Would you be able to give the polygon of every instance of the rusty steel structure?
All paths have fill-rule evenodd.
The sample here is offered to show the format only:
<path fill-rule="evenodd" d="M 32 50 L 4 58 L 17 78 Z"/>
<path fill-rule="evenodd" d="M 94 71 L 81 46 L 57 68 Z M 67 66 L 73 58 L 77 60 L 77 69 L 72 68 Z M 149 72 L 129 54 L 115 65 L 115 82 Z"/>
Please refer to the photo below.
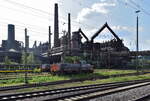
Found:
<path fill-rule="evenodd" d="M 53 46 L 50 50 L 49 48 L 49 53 L 50 63 L 58 63 L 63 62 L 64 55 L 65 56 L 77 56 L 84 57 L 85 60 L 89 62 L 97 65 L 105 67 L 121 65 L 125 65 L 131 59 L 131 55 L 130 51 L 123 43 L 123 42 L 118 36 L 109 26 L 107 23 L 107 22 L 95 33 L 93 35 L 90 40 L 83 31 L 82 31 L 80 27 L 79 30 L 71 33 L 71 16 L 69 12 L 68 17 L 68 32 L 64 33 L 64 35 L 60 38 L 58 38 L 59 34 L 59 30 L 58 25 L 59 25 L 58 20 L 58 6 L 59 5 L 55 4 L 55 13 L 54 18 L 55 16 L 54 25 L 54 48 Z M 114 37 L 114 38 L 108 41 L 102 42 L 94 42 L 96 37 L 102 32 L 106 27 Z M 85 42 L 82 42 L 82 38 L 86 39 L 85 40 Z"/>
<path fill-rule="evenodd" d="M 85 32 L 80 28 L 76 31 L 72 32 L 71 29 L 71 15 L 72 14 L 68 13 L 68 27 L 67 31 L 63 31 L 63 36 L 60 35 L 59 26 L 59 10 L 57 2 L 54 6 L 54 29 L 53 34 L 51 31 L 52 26 L 49 26 L 48 33 L 49 31 L 48 38 L 48 39 L 46 43 L 42 43 L 40 42 L 38 46 L 38 40 L 35 41 L 33 46 L 31 49 L 29 46 L 29 35 L 27 35 L 27 29 L 25 29 L 25 44 L 22 42 L 15 40 L 15 25 L 11 24 L 8 25 L 8 39 L 2 41 L 2 47 L 0 47 L 0 62 L 4 61 L 5 56 L 9 56 L 11 59 L 20 63 L 22 53 L 25 49 L 28 53 L 32 52 L 43 63 L 51 63 L 49 64 L 55 63 L 59 63 L 64 62 L 64 57 L 67 56 L 77 56 L 81 57 L 89 63 L 96 65 L 100 67 L 110 67 L 110 69 L 113 65 L 114 67 L 121 66 L 125 66 L 131 59 L 135 59 L 137 55 L 138 56 L 146 56 L 146 55 L 150 56 L 150 51 L 131 51 L 124 45 L 123 40 L 119 38 L 119 37 L 111 28 L 108 24 L 107 22 L 94 33 L 91 33 L 92 37 L 90 38 L 87 37 L 87 33 L 83 33 Z M 107 28 L 110 33 L 113 37 L 114 38 L 107 41 L 99 42 L 95 41 L 98 36 L 102 34 L 103 30 L 105 30 Z M 52 42 L 52 34 L 54 35 L 54 41 Z M 82 39 L 86 40 L 83 43 Z M 52 44 L 53 43 L 54 43 L 53 47 Z"/>
<path fill-rule="evenodd" d="M 124 46 L 123 42 L 108 25 L 107 22 L 95 33 L 93 35 L 90 40 L 83 31 L 82 31 L 80 27 L 79 30 L 71 33 L 71 16 L 69 12 L 68 17 L 68 32 L 64 34 L 60 39 L 59 36 L 59 29 L 58 24 L 59 26 L 58 19 L 58 4 L 55 4 L 54 27 L 54 47 L 53 47 L 50 49 L 49 50 L 50 63 L 59 63 L 63 61 L 64 56 L 77 56 L 84 57 L 84 59 L 97 65 L 104 66 L 104 67 L 109 65 L 110 66 L 115 65 L 115 66 L 120 64 L 124 65 L 126 62 L 130 60 L 130 55 L 128 53 L 130 52 L 128 48 L 125 46 Z M 94 42 L 96 37 L 102 32 L 106 27 L 114 37 L 114 39 L 102 43 L 98 42 Z M 82 43 L 82 39 L 83 38 L 87 41 L 83 42 Z M 122 53 L 126 52 L 125 53 L 127 54 L 123 55 Z M 120 54 L 121 52 L 121 55 Z"/>

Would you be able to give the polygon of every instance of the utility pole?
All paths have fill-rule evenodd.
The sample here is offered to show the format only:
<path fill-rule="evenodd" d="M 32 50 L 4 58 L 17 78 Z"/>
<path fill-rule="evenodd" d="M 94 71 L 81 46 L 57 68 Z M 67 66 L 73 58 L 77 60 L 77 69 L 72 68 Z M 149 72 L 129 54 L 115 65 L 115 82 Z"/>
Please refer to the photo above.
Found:
<path fill-rule="evenodd" d="M 139 24 L 139 19 L 138 14 L 140 11 L 141 10 L 138 10 L 134 12 L 137 14 L 137 18 L 136 21 L 137 19 L 136 23 L 137 21 L 136 28 L 136 53 L 137 51 L 136 58 L 136 66 L 137 74 L 139 72 L 139 68 L 138 67 L 139 63 L 138 59 L 139 45 L 139 32 L 138 28 Z"/>
<path fill-rule="evenodd" d="M 24 65 L 26 69 L 27 61 L 27 28 L 25 28 L 25 62 Z M 25 84 L 28 84 L 27 75 L 27 71 L 25 71 Z"/>

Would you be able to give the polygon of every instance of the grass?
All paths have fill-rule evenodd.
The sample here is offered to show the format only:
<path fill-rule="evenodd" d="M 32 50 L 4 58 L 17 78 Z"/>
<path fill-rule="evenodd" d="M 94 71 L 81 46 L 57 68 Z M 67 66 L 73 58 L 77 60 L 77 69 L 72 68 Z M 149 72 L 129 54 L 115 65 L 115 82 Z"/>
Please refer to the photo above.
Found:
<path fill-rule="evenodd" d="M 93 84 L 99 84 L 113 82 L 120 82 L 132 80 L 137 80 L 146 79 L 150 79 L 150 74 L 144 74 L 146 75 L 133 76 L 119 77 L 114 77 L 107 79 L 99 80 L 91 81 L 87 81 L 72 83 L 64 84 L 56 85 L 52 85 L 43 87 L 29 88 L 25 89 L 15 90 L 16 93 L 21 92 L 37 91 L 42 90 L 49 90 L 59 88 L 70 87 L 77 86 L 81 86 Z M 1 93 L 9 93 L 7 92 L 0 92 Z M 14 93 L 13 90 L 12 92 Z"/>
<path fill-rule="evenodd" d="M 50 75 L 52 76 L 40 77 L 34 77 L 30 80 L 29 81 L 29 82 L 34 83 L 40 82 L 38 83 L 45 82 L 49 82 L 52 81 L 50 82 L 54 81 L 67 80 L 69 80 L 69 78 L 64 76 L 56 76 L 58 75 L 54 76 Z"/>
<path fill-rule="evenodd" d="M 85 78 L 99 76 L 104 76 L 118 74 L 133 73 L 137 71 L 133 70 L 123 70 L 107 69 L 95 69 L 94 73 L 84 74 L 80 74 L 64 75 L 59 75 L 61 76 L 55 75 L 56 76 L 49 74 L 27 74 L 32 77 L 28 80 L 29 82 L 30 83 L 34 83 L 49 82 L 57 81 L 62 80 L 67 80 L 74 79 Z M 0 81 L 0 86 L 7 86 L 14 85 L 23 84 L 24 82 L 24 74 L 18 74 L 18 75 L 14 73 L 15 74 L 6 75 L 8 74 L 1 74 L 0 77 L 2 78 L 13 77 L 17 77 L 17 79 L 1 80 Z"/>
<path fill-rule="evenodd" d="M 4 71 L 0 71 L 0 73 L 12 73 L 23 72 L 23 73 L 26 72 L 32 72 L 32 70 L 4 70 L 6 71 L 2 70 Z"/>
<path fill-rule="evenodd" d="M 95 69 L 95 72 L 94 73 L 105 76 L 109 75 L 120 74 L 131 73 L 135 73 L 137 71 L 133 70 L 125 70 L 111 69 Z"/>

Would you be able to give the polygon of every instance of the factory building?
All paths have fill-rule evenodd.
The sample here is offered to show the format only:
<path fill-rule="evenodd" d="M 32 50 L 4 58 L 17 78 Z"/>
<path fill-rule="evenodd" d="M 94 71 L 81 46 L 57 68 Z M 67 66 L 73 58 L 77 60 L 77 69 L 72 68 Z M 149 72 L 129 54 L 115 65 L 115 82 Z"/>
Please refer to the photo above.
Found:
<path fill-rule="evenodd" d="M 113 54 L 116 52 L 120 53 L 123 52 L 129 52 L 129 49 L 125 46 L 124 46 L 123 42 L 108 25 L 107 22 L 95 33 L 93 33 L 93 35 L 90 40 L 86 35 L 81 29 L 81 28 L 77 31 L 71 33 L 71 21 L 70 14 L 68 14 L 68 29 L 67 33 L 63 33 L 65 34 L 60 38 L 59 37 L 59 31 L 58 12 L 58 6 L 59 5 L 55 4 L 54 27 L 54 47 L 52 47 L 49 51 L 50 62 L 52 63 L 56 63 L 63 62 L 64 57 L 67 56 L 77 56 L 84 57 L 88 62 L 93 63 L 97 65 L 105 67 L 109 65 L 115 65 L 115 66 L 120 64 L 124 65 L 126 63 L 130 60 L 130 57 L 128 56 L 118 56 Z M 94 42 L 96 37 L 102 32 L 106 27 L 114 37 L 112 40 L 109 40 L 101 43 L 99 42 Z M 84 37 L 86 41 L 84 42 L 82 42 L 82 40 Z"/>
<path fill-rule="evenodd" d="M 43 57 L 42 54 L 47 52 L 48 50 L 48 46 L 49 46 L 48 42 L 42 43 L 41 43 L 38 45 L 36 45 L 36 40 L 32 48 L 29 47 L 29 36 L 27 34 L 27 29 L 25 29 L 25 43 L 24 43 L 21 41 L 15 40 L 15 25 L 11 24 L 8 24 L 8 36 L 7 40 L 2 40 L 2 44 L 0 48 L 0 62 L 4 62 L 5 57 L 8 56 L 11 61 L 19 63 L 21 62 L 22 53 L 24 52 L 26 46 L 27 51 L 28 55 L 29 53 L 33 53 L 35 56 L 36 57 L 40 60 L 42 61 L 40 62 L 44 62 L 48 63 L 48 59 L 47 58 L 49 57 Z"/>
<path fill-rule="evenodd" d="M 22 50 L 23 48 L 23 42 L 15 40 L 15 26 L 11 24 L 9 24 L 8 27 L 8 39 L 6 40 L 2 40 L 2 46 L 4 51 L 18 51 L 18 52 Z"/>
<path fill-rule="evenodd" d="M 59 38 L 59 13 L 58 4 L 55 4 L 54 11 L 54 43 L 53 41 L 54 45 L 52 48 L 51 41 L 51 35 L 52 35 L 51 31 L 51 27 L 49 27 L 49 39 L 46 43 L 41 43 L 37 45 L 37 41 L 35 41 L 32 48 L 29 47 L 29 35 L 27 35 L 27 29 L 25 29 L 25 43 L 15 40 L 15 25 L 9 24 L 8 27 L 8 39 L 6 40 L 2 40 L 2 44 L 0 48 L 0 62 L 4 61 L 4 56 L 8 56 L 13 60 L 19 63 L 20 63 L 22 53 L 26 48 L 28 54 L 29 53 L 35 53 L 33 54 L 43 62 L 41 63 L 56 63 L 63 62 L 65 56 L 78 56 L 82 57 L 87 61 L 92 64 L 105 67 L 109 65 L 113 65 L 116 66 L 121 64 L 123 65 L 128 62 L 131 58 L 127 55 L 123 56 L 117 54 L 120 53 L 125 52 L 129 52 L 129 49 L 125 46 L 124 46 L 123 42 L 117 35 L 109 26 L 106 21 L 106 23 L 96 32 L 92 34 L 94 35 L 90 38 L 88 38 L 84 32 L 79 28 L 80 29 L 74 32 L 71 32 L 71 16 L 69 12 L 68 17 L 68 30 L 65 32 L 63 32 L 63 36 Z M 106 27 L 114 37 L 114 39 L 103 42 L 95 42 L 95 39 Z M 83 42 L 82 41 L 83 37 L 87 41 Z"/>
<path fill-rule="evenodd" d="M 60 38 L 60 46 L 58 47 L 54 47 L 49 51 L 51 59 L 50 57 L 50 59 L 52 63 L 63 62 L 63 57 L 66 56 L 77 56 L 84 57 L 85 60 L 91 63 L 95 64 L 99 66 L 106 67 L 108 67 L 108 63 L 111 66 L 125 65 L 129 60 L 130 62 L 130 57 L 127 55 L 123 56 L 117 55 L 119 53 L 125 52 L 129 52 L 129 49 L 125 46 L 124 45 L 122 41 L 113 31 L 108 25 L 106 22 L 97 32 L 93 34 L 92 38 L 90 39 L 87 38 L 86 33 L 85 35 L 81 29 L 77 30 L 79 31 L 73 32 L 72 31 L 71 42 L 70 40 L 71 47 L 69 47 L 69 43 L 65 40 L 68 40 L 68 34 L 65 35 Z M 108 28 L 108 29 L 114 37 L 113 39 L 103 42 L 94 42 L 95 38 L 106 28 Z M 82 40 L 84 37 L 86 41 L 84 42 L 82 42 Z M 116 52 L 117 54 L 115 54 Z"/>

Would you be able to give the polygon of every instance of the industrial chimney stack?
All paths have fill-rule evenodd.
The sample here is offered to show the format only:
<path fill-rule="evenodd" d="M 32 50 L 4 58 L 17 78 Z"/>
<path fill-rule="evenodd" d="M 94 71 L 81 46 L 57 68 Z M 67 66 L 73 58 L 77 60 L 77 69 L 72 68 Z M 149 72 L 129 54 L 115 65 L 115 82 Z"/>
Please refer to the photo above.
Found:
<path fill-rule="evenodd" d="M 68 13 L 68 43 L 69 51 L 71 48 L 71 22 L 70 13 Z"/>
<path fill-rule="evenodd" d="M 52 36 L 51 30 L 51 26 L 49 26 L 49 49 L 51 49 L 51 34 Z"/>
<path fill-rule="evenodd" d="M 12 24 L 8 24 L 8 38 L 7 43 L 8 41 L 7 46 L 8 51 L 10 49 L 14 49 L 15 47 L 15 26 Z"/>
<path fill-rule="evenodd" d="M 25 28 L 25 47 L 27 52 L 29 48 L 29 36 L 27 34 L 27 28 Z"/>
<path fill-rule="evenodd" d="M 59 47 L 60 46 L 59 37 L 59 27 L 58 14 L 58 4 L 56 2 L 54 12 L 54 47 Z"/>

